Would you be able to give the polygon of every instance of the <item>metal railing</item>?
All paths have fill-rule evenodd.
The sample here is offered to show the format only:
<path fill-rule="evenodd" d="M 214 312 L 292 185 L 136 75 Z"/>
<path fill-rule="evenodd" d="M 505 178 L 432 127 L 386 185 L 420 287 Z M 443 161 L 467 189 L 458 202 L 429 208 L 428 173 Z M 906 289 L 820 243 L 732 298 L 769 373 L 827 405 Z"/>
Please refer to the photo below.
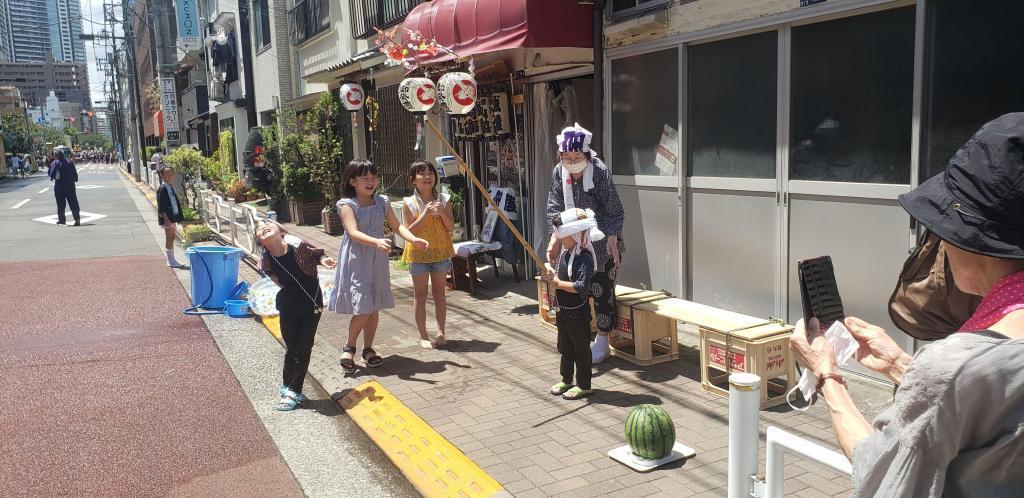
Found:
<path fill-rule="evenodd" d="M 210 190 L 200 190 L 203 222 L 225 244 L 241 249 L 250 257 L 256 257 L 259 243 L 255 236 L 256 221 L 267 218 L 258 209 L 246 204 L 237 204 L 234 198 L 227 198 Z"/>
<path fill-rule="evenodd" d="M 330 25 L 329 18 L 329 0 L 299 0 L 288 13 L 290 25 L 291 40 L 293 45 L 298 45 L 308 40 L 327 29 Z"/>
<path fill-rule="evenodd" d="M 748 373 L 734 373 L 729 376 L 729 421 L 728 498 L 781 498 L 784 494 L 784 453 L 789 452 L 820 464 L 847 475 L 852 475 L 852 465 L 844 455 L 772 426 L 767 427 L 766 465 L 764 480 L 757 477 L 759 445 L 758 424 L 760 401 L 761 377 Z"/>
<path fill-rule="evenodd" d="M 401 23 L 414 7 L 423 2 L 423 0 L 350 0 L 351 9 L 352 31 L 353 38 L 358 39 L 366 38 L 376 34 L 375 28 L 384 29 Z"/>

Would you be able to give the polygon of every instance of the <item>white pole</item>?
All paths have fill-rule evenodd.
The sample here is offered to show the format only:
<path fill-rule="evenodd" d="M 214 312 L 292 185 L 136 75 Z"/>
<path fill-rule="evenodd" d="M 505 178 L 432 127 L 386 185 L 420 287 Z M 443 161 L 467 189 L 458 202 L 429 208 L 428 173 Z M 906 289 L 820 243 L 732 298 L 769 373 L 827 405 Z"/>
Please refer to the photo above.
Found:
<path fill-rule="evenodd" d="M 741 372 L 729 375 L 729 440 L 728 463 L 728 498 L 750 498 L 751 478 L 757 471 L 759 452 L 759 441 L 758 422 L 760 403 L 761 378 L 754 374 Z"/>
<path fill-rule="evenodd" d="M 784 452 L 788 451 L 812 461 L 822 464 L 837 471 L 848 475 L 852 475 L 852 466 L 849 460 L 843 455 L 802 438 L 796 436 L 776 427 L 768 427 L 767 432 L 765 486 L 765 498 L 782 498 L 784 491 Z"/>

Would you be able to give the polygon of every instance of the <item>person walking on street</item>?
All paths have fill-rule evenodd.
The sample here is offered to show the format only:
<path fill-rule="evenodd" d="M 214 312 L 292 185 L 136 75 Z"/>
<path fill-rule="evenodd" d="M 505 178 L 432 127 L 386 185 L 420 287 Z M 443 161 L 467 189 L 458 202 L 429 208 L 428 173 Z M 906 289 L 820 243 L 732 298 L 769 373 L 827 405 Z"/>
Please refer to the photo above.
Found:
<path fill-rule="evenodd" d="M 49 177 L 54 183 L 54 192 L 57 204 L 58 225 L 66 225 L 65 207 L 70 207 L 74 221 L 74 226 L 80 226 L 80 213 L 75 184 L 78 180 L 78 174 L 74 164 L 66 159 L 63 150 L 57 149 L 54 155 L 55 159 L 49 166 Z"/>
<path fill-rule="evenodd" d="M 168 165 L 161 165 L 158 173 L 162 182 L 157 192 L 157 203 L 159 223 L 165 230 L 165 247 L 167 267 L 180 268 L 184 266 L 174 258 L 174 241 L 176 234 L 176 224 L 184 221 L 184 216 L 177 195 L 171 182 L 174 176 L 174 169 Z"/>

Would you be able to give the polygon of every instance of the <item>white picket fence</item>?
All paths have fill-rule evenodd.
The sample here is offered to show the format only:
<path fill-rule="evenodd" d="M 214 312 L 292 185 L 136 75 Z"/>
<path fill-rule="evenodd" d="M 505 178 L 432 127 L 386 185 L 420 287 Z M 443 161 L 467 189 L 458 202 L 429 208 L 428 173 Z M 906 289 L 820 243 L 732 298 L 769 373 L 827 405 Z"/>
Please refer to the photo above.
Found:
<path fill-rule="evenodd" d="M 205 225 L 224 243 L 242 249 L 249 257 L 255 257 L 258 245 L 255 235 L 256 222 L 267 217 L 261 212 L 248 204 L 237 204 L 234 198 L 226 198 L 213 191 L 205 189 L 200 191 L 203 221 Z"/>

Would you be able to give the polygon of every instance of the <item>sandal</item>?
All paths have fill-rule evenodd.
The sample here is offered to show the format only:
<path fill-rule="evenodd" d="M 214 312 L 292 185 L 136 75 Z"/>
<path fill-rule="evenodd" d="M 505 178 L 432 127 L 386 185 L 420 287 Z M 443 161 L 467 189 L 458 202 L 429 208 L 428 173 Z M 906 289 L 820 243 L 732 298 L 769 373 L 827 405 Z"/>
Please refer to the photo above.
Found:
<path fill-rule="evenodd" d="M 300 398 L 295 393 L 289 392 L 289 395 L 282 397 L 274 408 L 278 411 L 291 411 L 296 409 L 301 402 Z"/>
<path fill-rule="evenodd" d="M 432 349 L 435 347 L 433 345 L 429 340 L 425 339 L 420 339 L 419 343 L 422 349 L 428 349 L 426 350 Z"/>
<path fill-rule="evenodd" d="M 347 373 L 351 373 L 355 371 L 355 367 L 354 356 L 356 352 L 356 346 L 345 346 L 342 350 L 343 354 L 340 360 L 340 364 L 343 370 Z"/>
<path fill-rule="evenodd" d="M 560 382 L 551 387 L 549 392 L 553 395 L 561 395 L 570 390 L 573 386 L 564 382 Z"/>
<path fill-rule="evenodd" d="M 383 359 L 371 348 L 364 348 L 362 351 L 362 357 L 366 363 L 366 366 L 371 368 L 378 367 L 383 364 Z"/>
<path fill-rule="evenodd" d="M 577 400 L 589 395 L 593 393 L 593 390 L 585 390 L 578 387 L 573 387 L 562 394 L 562 398 L 568 400 Z"/>
<path fill-rule="evenodd" d="M 300 403 L 305 402 L 308 398 L 304 394 L 300 393 L 296 393 L 286 386 L 282 384 L 279 388 L 279 393 L 282 398 L 286 397 L 290 394 L 294 396 Z"/>
<path fill-rule="evenodd" d="M 437 335 L 433 343 L 435 347 L 442 347 L 446 345 L 446 341 L 443 333 Z"/>

